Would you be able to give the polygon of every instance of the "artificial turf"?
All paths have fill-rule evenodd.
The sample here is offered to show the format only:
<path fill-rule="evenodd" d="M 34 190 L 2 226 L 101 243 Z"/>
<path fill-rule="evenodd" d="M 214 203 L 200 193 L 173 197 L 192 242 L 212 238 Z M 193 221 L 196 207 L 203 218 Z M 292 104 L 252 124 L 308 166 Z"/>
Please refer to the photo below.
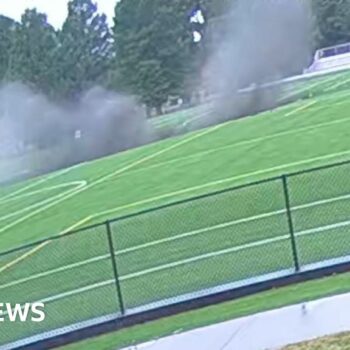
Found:
<path fill-rule="evenodd" d="M 256 116 L 230 122 L 144 147 L 1 189 L 0 210 L 0 249 L 4 250 L 45 237 L 60 233 L 78 223 L 91 224 L 159 205 L 241 184 L 329 163 L 350 159 L 350 131 L 348 76 L 335 77 L 338 85 L 343 80 L 342 90 L 319 94 L 311 99 L 301 100 Z M 113 222 L 111 226 L 121 284 L 124 306 L 128 310 L 155 302 L 160 302 L 189 293 L 194 297 L 199 291 L 272 273 L 293 270 L 295 266 L 292 253 L 282 180 L 277 180 L 174 206 L 142 215 Z M 47 320 L 39 325 L 5 323 L 0 330 L 0 344 L 35 334 L 120 311 L 107 239 L 106 229 L 104 225 L 8 254 L 0 257 L 0 300 L 11 302 L 46 301 Z M 292 177 L 288 179 L 294 225 L 300 262 L 302 266 L 349 255 L 348 223 L 350 183 L 348 176 L 350 165 L 343 166 Z M 334 76 L 325 82 L 312 87 L 323 92 L 334 85 Z"/>

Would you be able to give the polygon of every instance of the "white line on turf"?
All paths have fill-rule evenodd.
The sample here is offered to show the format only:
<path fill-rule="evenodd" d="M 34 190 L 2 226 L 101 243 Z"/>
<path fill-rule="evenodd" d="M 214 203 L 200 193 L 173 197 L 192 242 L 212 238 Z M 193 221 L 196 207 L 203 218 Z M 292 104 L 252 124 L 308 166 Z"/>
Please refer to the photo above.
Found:
<path fill-rule="evenodd" d="M 136 166 L 154 158 L 165 153 L 170 151 L 199 138 L 215 131 L 224 126 L 221 124 L 205 130 L 194 134 L 189 137 L 186 137 L 180 141 L 173 144 L 147 156 L 142 157 L 142 158 L 127 165 L 109 174 L 105 175 L 98 179 L 82 187 L 57 196 L 57 199 L 50 203 L 37 209 L 15 221 L 5 226 L 0 229 L 0 233 L 4 233 L 6 231 L 36 215 L 41 213 L 57 205 L 62 202 L 67 200 L 89 189 L 131 169 Z"/>
<path fill-rule="evenodd" d="M 327 92 L 335 90 L 341 86 L 348 84 L 350 81 L 350 79 L 344 79 L 346 80 L 342 80 L 335 84 L 330 86 L 331 87 L 328 87 L 323 91 Z"/>
<path fill-rule="evenodd" d="M 208 129 L 178 143 L 141 159 L 113 173 L 107 175 L 86 186 L 83 190 L 86 190 L 95 185 L 108 180 L 111 177 L 124 173 L 135 166 L 143 163 L 146 161 L 184 144 L 213 131 L 227 124 L 222 124 L 215 127 Z M 26 191 L 31 188 L 60 176 L 72 170 L 85 164 L 83 163 L 60 171 L 47 176 L 22 188 L 19 189 L 2 198 L 2 200 Z M 23 217 L 20 221 L 16 221 L 11 225 L 1 229 L 0 232 L 1 233 L 34 216 L 69 198 L 82 192 L 81 188 L 76 190 L 78 191 L 67 194 L 67 197 L 60 198 L 46 207 L 40 208 L 40 210 L 32 213 L 28 216 Z M 299 129 L 294 131 L 284 132 L 252 140 L 244 141 L 234 145 L 224 146 L 225 147 L 236 147 L 240 145 L 263 141 L 270 138 L 277 137 L 303 131 Z M 327 83 L 335 79 L 335 77 L 330 77 L 314 84 L 309 85 L 307 89 Z M 313 127 L 313 129 L 324 126 L 344 121 L 346 120 L 344 119 L 340 121 L 334 121 L 327 123 L 322 123 Z M 297 93 L 305 89 L 304 88 L 296 92 Z M 307 127 L 302 129 L 306 131 Z M 337 76 L 337 80 L 339 80 Z"/>
<path fill-rule="evenodd" d="M 186 265 L 208 259 L 217 257 L 228 254 L 235 253 L 249 249 L 256 248 L 288 240 L 289 240 L 291 235 L 287 234 L 272 238 L 258 241 L 238 246 L 217 251 L 174 262 L 137 272 L 128 274 L 120 277 L 120 281 L 124 281 L 144 276 L 157 272 L 168 270 L 168 269 Z M 103 287 L 114 284 L 116 280 L 111 279 L 105 281 L 93 284 L 45 298 L 39 301 L 42 303 L 48 303 L 59 300 Z M 346 227 L 350 225 L 350 221 L 345 221 L 339 223 L 301 231 L 296 233 L 297 237 L 307 236 L 316 233 L 325 232 L 337 228 Z M 9 285 L 1 286 L 1 289 L 8 288 L 15 285 Z M 27 282 L 25 281 L 20 283 Z"/>
<path fill-rule="evenodd" d="M 291 134 L 299 133 L 305 131 L 311 131 L 323 127 L 345 122 L 349 122 L 350 118 L 346 118 L 337 120 L 299 129 L 275 134 L 251 140 L 243 141 L 233 145 L 229 145 L 218 148 L 223 149 L 242 145 L 246 145 L 257 142 L 261 142 L 266 140 Z M 47 210 L 53 206 L 62 202 L 81 192 L 90 188 L 94 183 L 82 187 L 57 196 L 57 200 L 50 202 L 47 206 L 41 207 L 39 209 L 0 229 L 0 234 L 33 216 Z M 171 197 L 177 193 L 173 193 L 173 194 L 161 196 L 149 199 L 132 204 L 113 209 L 97 214 L 97 216 L 101 216 L 134 206 L 151 202 L 155 200 Z M 14 195 L 22 192 L 38 184 L 63 174 L 75 168 L 70 168 L 43 179 L 11 194 Z M 120 175 L 140 163 L 137 161 L 123 168 L 119 171 L 108 175 L 97 180 L 100 183 L 108 180 L 111 176 Z M 190 191 L 207 187 L 213 186 L 217 183 L 212 183 L 187 190 L 179 191 L 178 194 L 186 193 Z M 183 140 L 182 143 L 171 146 L 173 148 L 183 144 L 184 141 L 189 142 L 198 137 L 202 136 L 202 132 L 198 135 L 197 133 L 193 138 Z M 245 175 L 227 179 L 229 182 L 237 179 L 256 175 L 257 172 Z M 327 159 L 342 155 L 349 154 L 350 152 L 348 151 L 334 154 L 322 159 Z M 197 154 L 186 157 L 178 158 L 178 159 L 170 161 L 171 163 L 195 156 L 199 156 Z M 310 161 L 303 161 L 290 165 L 285 166 L 287 167 L 299 164 L 306 164 Z M 202 155 L 218 151 L 216 150 L 205 151 L 200 154 Z M 275 169 L 267 169 L 259 173 L 266 173 Z M 148 157 L 146 157 L 148 160 L 156 155 L 152 155 Z M 207 129 L 205 134 L 212 130 L 213 129 Z M 147 168 L 143 168 L 135 171 L 142 171 Z M 311 161 L 315 161 L 321 158 L 318 157 Z M 164 153 L 168 148 L 160 151 Z M 127 172 L 128 175 L 133 172 Z M 157 152 L 156 156 L 161 153 Z M 140 161 L 144 161 L 143 157 Z M 158 163 L 154 167 L 159 165 Z M 282 167 L 276 167 L 277 169 Z"/>
<path fill-rule="evenodd" d="M 51 187 L 51 190 L 54 189 L 65 187 L 75 186 L 76 187 L 72 189 L 59 194 L 57 194 L 41 201 L 37 201 L 36 203 L 29 205 L 22 209 L 12 212 L 9 214 L 0 217 L 0 222 L 19 215 L 20 214 L 30 211 L 38 207 L 42 207 L 44 205 L 53 201 L 60 196 L 83 187 L 86 186 L 87 182 L 85 181 L 78 181 L 74 183 L 76 184 L 70 183 L 69 185 L 65 184 Z M 0 199 L 0 205 L 2 205 L 10 201 L 16 201 L 25 196 L 27 195 L 25 194 L 26 195 L 21 195 L 18 197 L 13 197 L 6 199 L 3 203 Z M 35 192 L 35 194 L 37 194 L 41 192 L 46 192 L 48 188 L 44 188 L 44 189 Z M 34 191 L 27 194 L 29 195 L 33 195 Z"/>
<path fill-rule="evenodd" d="M 221 124 L 216 127 L 206 130 L 187 139 L 183 140 L 179 143 L 162 150 L 128 165 L 122 169 L 107 175 L 84 187 L 82 190 L 85 190 L 96 184 L 103 182 L 113 176 L 118 175 L 130 169 L 136 165 L 140 164 L 161 154 L 188 142 L 196 138 L 211 132 L 226 124 Z M 57 204 L 77 194 L 81 193 L 81 189 L 78 189 L 54 202 L 28 215 L 12 224 L 0 230 L 0 233 L 3 232 L 12 227 L 43 211 L 48 209 Z M 76 167 L 72 167 L 44 178 L 19 190 L 8 195 L 9 198 L 14 195 L 25 191 L 39 184 L 71 170 Z M 160 197 L 152 199 L 113 209 L 113 211 L 117 211 L 121 209 L 152 200 L 163 198 L 161 195 Z M 295 163 L 293 164 L 303 164 L 320 159 L 325 159 L 330 157 L 318 157 L 313 159 Z M 215 184 L 233 180 L 233 178 L 220 180 L 218 182 L 214 182 L 204 185 L 205 186 L 211 186 Z M 349 152 L 341 152 L 330 156 L 332 157 L 336 155 L 338 156 L 347 154 Z M 269 169 L 265 169 L 263 173 L 282 167 L 277 167 Z M 199 188 L 203 188 L 203 186 L 188 189 L 189 190 L 193 190 Z M 250 174 L 246 174 L 249 176 L 257 174 L 257 172 Z M 334 121 L 329 123 L 337 123 L 340 121 Z M 183 191 L 179 191 L 179 193 L 184 193 Z M 321 84 L 325 84 L 324 80 Z M 287 167 L 292 165 L 288 164 Z M 80 164 L 76 166 L 82 166 Z M 240 179 L 242 176 L 238 176 Z M 100 213 L 103 215 L 106 213 Z M 169 194 L 174 195 L 175 193 Z M 328 80 L 334 79 L 332 78 Z"/>
<path fill-rule="evenodd" d="M 4 200 L 13 196 L 15 196 L 28 190 L 32 188 L 42 184 L 57 177 L 61 176 L 70 171 L 75 167 L 71 167 L 71 168 L 64 169 L 57 172 L 55 172 L 44 177 L 36 181 L 32 181 L 26 186 L 22 187 L 15 191 L 14 191 L 3 197 L 1 197 L 1 200 Z"/>
<path fill-rule="evenodd" d="M 76 186 L 80 186 L 85 185 L 88 183 L 85 181 L 71 181 L 73 182 L 69 182 L 60 184 L 53 186 L 41 188 L 40 190 L 33 191 L 18 195 L 5 199 L 0 198 L 0 205 L 20 199 L 33 196 L 40 193 L 47 192 L 58 189 L 67 187 Z"/>
<path fill-rule="evenodd" d="M 280 98 L 278 102 L 282 102 L 291 98 L 295 96 L 297 96 L 301 93 L 305 92 L 323 85 L 325 85 L 333 81 L 338 81 L 340 77 L 336 76 L 330 76 L 330 77 L 318 80 L 314 83 L 312 84 L 308 84 L 305 86 L 301 88 L 297 89 L 293 89 L 293 92 L 285 95 Z"/>
<path fill-rule="evenodd" d="M 340 119 L 313 125 L 305 127 L 273 134 L 249 140 L 240 141 L 236 143 L 229 144 L 224 146 L 213 148 L 209 150 L 197 152 L 187 156 L 180 157 L 166 161 L 162 162 L 156 163 L 155 164 L 130 171 L 120 176 L 128 176 L 132 174 L 139 173 L 163 166 L 168 165 L 187 160 L 194 159 L 194 160 L 205 155 L 212 154 L 232 148 L 235 148 L 265 141 L 272 140 L 272 139 L 290 135 L 297 134 L 299 135 L 304 132 L 314 131 L 321 128 L 343 123 L 350 123 L 350 117 Z"/>
<path fill-rule="evenodd" d="M 335 121 L 330 123 L 334 124 L 332 123 L 337 123 L 340 121 Z M 91 288 L 91 286 L 86 287 L 90 290 Z M 344 154 L 344 152 L 341 152 L 341 154 Z M 82 292 L 81 288 L 79 292 Z M 31 256 L 33 253 L 34 252 L 31 252 Z M 340 153 L 336 154 L 339 155 L 340 155 Z M 98 285 L 101 286 L 101 284 Z M 13 192 L 12 195 L 14 194 Z M 322 158 L 324 158 L 323 156 Z M 67 170 L 69 170 L 68 168 Z M 23 188 L 22 190 L 24 190 Z M 21 193 L 21 190 L 20 191 Z M 347 226 L 347 223 L 346 224 Z"/>
<path fill-rule="evenodd" d="M 125 276 L 121 276 L 121 281 L 145 275 L 175 267 L 176 267 L 203 260 L 231 253 L 242 251 L 248 249 L 254 248 L 290 239 L 290 233 L 285 235 L 279 236 L 250 243 L 205 254 L 182 260 L 167 264 L 152 268 L 142 271 L 129 274 Z M 319 233 L 328 231 L 337 228 L 346 227 L 350 225 L 350 220 L 338 223 L 310 229 L 294 233 L 296 237 L 300 237 L 310 235 L 315 233 Z"/>
<path fill-rule="evenodd" d="M 0 268 L 0 273 L 1 273 L 16 265 L 20 262 L 35 254 L 35 253 L 39 251 L 48 245 L 51 241 L 46 241 L 41 244 L 35 247 L 27 252 L 23 254 L 6 264 Z M 75 229 L 89 221 L 92 217 L 87 217 L 73 225 L 69 227 L 65 230 L 61 232 L 61 236 L 62 235 Z"/>
<path fill-rule="evenodd" d="M 113 284 L 113 281 L 115 284 L 115 280 L 110 280 L 106 281 L 94 284 L 81 288 L 63 293 L 53 296 L 45 298 L 39 301 L 36 302 L 45 304 L 56 301 L 85 292 Z M 7 316 L 9 312 L 5 311 L 1 313 L 3 314 L 1 315 Z M 22 306 L 21 309 L 22 309 L 26 306 Z"/>
<path fill-rule="evenodd" d="M 237 225 L 251 222 L 274 216 L 281 214 L 285 214 L 285 209 L 284 209 L 266 213 L 219 224 L 188 232 L 162 239 L 157 240 L 147 243 L 128 248 L 115 252 L 118 256 L 130 253 L 163 244 L 176 241 L 217 230 Z M 72 269 L 101 261 L 110 258 L 110 254 L 106 254 L 82 261 L 33 275 L 29 277 L 17 280 L 0 286 L 0 290 L 45 277 Z M 311 208 L 350 199 L 350 194 L 341 196 L 325 199 L 292 207 L 292 211 Z M 330 229 L 342 227 L 350 225 L 350 221 L 347 221 L 339 223 L 323 226 L 319 228 L 306 230 L 298 233 L 303 235 L 315 232 L 322 232 Z M 250 244 L 244 246 L 250 248 Z"/>
<path fill-rule="evenodd" d="M 284 209 L 266 213 L 261 214 L 254 216 L 235 220 L 204 228 L 192 231 L 177 235 L 172 236 L 162 239 L 139 245 L 116 252 L 116 254 L 120 255 L 129 253 L 137 251 L 143 249 L 160 245 L 162 244 L 176 241 L 217 230 L 218 230 L 241 224 L 243 224 L 275 216 L 281 214 L 285 214 L 285 209 Z M 350 199 L 350 194 L 341 196 L 325 200 L 321 200 L 310 203 L 297 206 L 291 208 L 293 211 L 310 208 L 322 205 L 333 203 L 339 201 Z"/>
<path fill-rule="evenodd" d="M 138 201 L 120 206 L 98 213 L 94 215 L 95 218 L 113 214 L 122 210 L 128 209 L 142 205 L 147 204 L 161 200 L 170 198 L 204 189 L 217 186 L 244 179 L 261 175 L 264 175 L 278 171 L 284 170 L 293 167 L 317 162 L 327 160 L 334 158 L 338 158 L 350 154 L 350 150 L 325 155 L 290 163 L 288 163 L 252 172 L 225 178 L 200 185 L 187 188 L 157 196 Z"/>
<path fill-rule="evenodd" d="M 151 198 L 112 209 L 102 213 L 96 214 L 96 217 L 106 215 L 113 212 L 116 212 L 123 209 L 129 208 L 161 199 L 168 198 L 180 194 L 186 193 L 207 187 L 209 187 L 223 183 L 232 181 L 260 174 L 267 173 L 272 171 L 279 170 L 297 165 L 311 163 L 320 160 L 329 159 L 334 157 L 338 157 L 344 155 L 350 154 L 350 151 L 344 151 L 346 152 L 341 152 L 333 154 L 323 156 L 298 162 L 287 164 L 257 172 L 249 173 L 225 179 L 186 189 L 156 197 Z M 2 271 L 0 268 L 0 272 Z"/>
<path fill-rule="evenodd" d="M 56 200 L 51 201 L 51 199 L 46 200 L 46 202 L 49 201 L 49 203 L 43 206 L 41 206 L 37 209 L 22 217 L 12 222 L 11 223 L 0 228 L 0 233 L 2 233 L 17 225 L 38 214 L 52 207 L 57 204 L 63 200 L 67 197 L 87 187 L 87 186 L 84 185 L 65 192 L 57 195 L 55 199 Z"/>
<path fill-rule="evenodd" d="M 110 178 L 117 175 L 122 176 L 123 173 L 131 174 L 130 169 L 168 151 L 180 146 L 206 134 L 216 130 L 216 129 L 227 124 L 222 124 L 213 128 L 207 129 L 204 132 L 198 133 L 193 136 L 160 151 L 140 159 L 113 173 L 109 174 L 82 188 L 74 190 L 71 192 L 65 194 L 67 195 L 58 196 L 57 200 L 51 202 L 46 206 L 42 207 L 26 216 L 0 229 L 0 233 L 2 233 L 13 227 L 42 212 L 47 210 L 56 205 L 90 188 L 90 187 L 108 180 Z M 186 157 L 182 157 L 168 162 L 162 162 L 165 163 L 173 163 L 188 158 L 207 154 L 228 148 L 251 144 L 261 142 L 266 140 L 310 130 L 311 131 L 321 127 L 328 126 L 334 124 L 350 121 L 349 117 L 342 119 L 298 129 L 279 133 L 259 138 L 252 140 L 248 140 L 225 146 L 217 148 L 219 149 L 206 151 Z M 44 178 L 12 193 L 7 196 L 2 198 L 3 200 L 7 198 L 27 190 L 42 183 L 59 176 L 74 169 L 82 164 L 78 165 L 61 171 L 50 176 Z M 142 168 L 135 171 L 143 171 L 148 168 Z M 162 163 L 154 164 L 154 167 L 158 166 Z"/>
<path fill-rule="evenodd" d="M 46 206 L 42 207 L 35 211 L 27 215 L 0 229 L 0 234 L 11 228 L 15 226 L 33 216 L 44 211 L 73 196 L 80 193 L 82 191 L 92 187 L 92 186 L 103 182 L 111 177 L 126 171 L 136 165 L 144 162 L 166 152 L 174 149 L 185 144 L 208 134 L 215 131 L 224 125 L 218 125 L 216 126 L 197 133 L 174 144 L 161 150 L 132 163 L 124 167 L 123 168 L 105 176 L 88 185 L 84 186 L 83 188 L 74 190 L 70 193 L 62 194 L 63 197 L 47 204 Z M 0 268 L 0 273 L 1 273 L 15 265 L 19 262 L 24 260 L 28 257 L 31 256 L 49 244 L 52 241 L 47 241 L 28 252 L 15 259 L 4 266 Z M 85 218 L 72 226 L 71 228 L 91 220 L 93 216 L 89 216 Z M 74 168 L 65 169 L 68 171 Z M 17 190 L 17 195 L 19 192 Z"/>

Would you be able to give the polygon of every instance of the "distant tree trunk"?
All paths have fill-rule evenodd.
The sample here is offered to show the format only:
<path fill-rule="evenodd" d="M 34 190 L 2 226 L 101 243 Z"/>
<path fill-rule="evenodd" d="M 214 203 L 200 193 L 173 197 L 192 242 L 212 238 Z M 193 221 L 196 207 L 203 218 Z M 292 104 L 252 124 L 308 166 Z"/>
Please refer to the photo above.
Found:
<path fill-rule="evenodd" d="M 157 116 L 161 115 L 163 113 L 162 108 L 162 106 L 160 105 L 158 105 L 155 107 L 156 109 Z"/>
<path fill-rule="evenodd" d="M 151 118 L 152 116 L 152 108 L 150 106 L 146 105 L 145 108 L 147 118 Z"/>

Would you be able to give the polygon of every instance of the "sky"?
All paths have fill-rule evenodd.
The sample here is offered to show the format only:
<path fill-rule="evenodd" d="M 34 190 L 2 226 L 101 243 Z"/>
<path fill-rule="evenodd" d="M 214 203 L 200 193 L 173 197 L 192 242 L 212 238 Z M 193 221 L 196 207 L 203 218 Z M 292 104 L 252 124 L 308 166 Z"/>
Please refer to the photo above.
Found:
<path fill-rule="evenodd" d="M 10 17 L 18 21 L 20 20 L 22 14 L 26 8 L 36 8 L 40 12 L 44 12 L 48 15 L 48 19 L 49 23 L 53 25 L 56 29 L 61 28 L 63 22 L 67 15 L 67 4 L 69 0 L 0 0 L 0 14 Z M 114 11 L 116 0 L 94 0 L 95 3 L 97 3 L 99 11 L 105 13 L 111 26 L 113 23 Z"/>

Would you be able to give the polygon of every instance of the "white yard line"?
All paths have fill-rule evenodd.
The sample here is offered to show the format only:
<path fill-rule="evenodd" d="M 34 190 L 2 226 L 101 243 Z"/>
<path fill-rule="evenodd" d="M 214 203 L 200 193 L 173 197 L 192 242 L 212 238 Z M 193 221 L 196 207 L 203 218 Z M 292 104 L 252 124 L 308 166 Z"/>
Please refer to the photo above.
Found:
<path fill-rule="evenodd" d="M 275 211 L 240 219 L 192 231 L 147 243 L 118 251 L 115 252 L 117 256 L 122 255 L 167 243 L 180 240 L 201 234 L 241 224 L 255 221 L 281 214 L 285 214 L 285 209 Z M 72 269 L 101 261 L 110 258 L 110 254 L 106 254 L 64 266 L 44 272 L 36 274 L 32 276 L 4 284 L 0 286 L 0 290 L 45 277 Z M 305 209 L 350 199 L 350 194 L 318 201 L 293 207 L 291 211 Z M 279 241 L 291 237 L 288 235 L 280 236 L 270 239 L 263 240 L 235 247 L 223 251 L 233 252 L 249 248 Z M 338 223 L 302 231 L 296 234 L 298 236 L 309 235 L 309 234 L 322 232 L 336 228 L 350 226 L 350 221 L 346 221 Z M 144 270 L 135 274 L 124 276 L 125 279 L 136 277 L 140 274 L 144 274 Z M 161 267 L 157 267 L 146 271 L 150 272 Z M 183 260 L 197 259 L 198 257 Z M 218 252 L 214 252 L 208 255 L 215 254 Z"/>

